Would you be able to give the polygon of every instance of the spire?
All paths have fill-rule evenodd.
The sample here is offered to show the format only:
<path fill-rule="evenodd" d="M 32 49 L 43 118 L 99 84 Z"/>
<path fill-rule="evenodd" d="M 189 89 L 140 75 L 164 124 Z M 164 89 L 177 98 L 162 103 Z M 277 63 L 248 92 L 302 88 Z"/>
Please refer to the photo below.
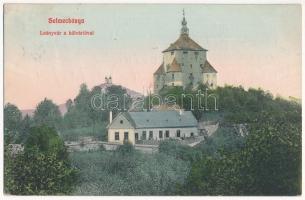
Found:
<path fill-rule="evenodd" d="M 187 22 L 185 18 L 185 13 L 183 8 L 183 19 L 181 23 L 182 25 L 181 31 L 181 35 L 184 34 L 188 35 L 189 33 L 189 29 L 187 27 Z"/>

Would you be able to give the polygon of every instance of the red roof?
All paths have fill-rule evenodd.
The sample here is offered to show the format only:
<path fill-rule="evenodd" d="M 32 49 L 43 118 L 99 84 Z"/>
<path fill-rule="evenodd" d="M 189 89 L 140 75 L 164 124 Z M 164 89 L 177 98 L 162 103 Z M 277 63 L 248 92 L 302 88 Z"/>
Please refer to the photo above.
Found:
<path fill-rule="evenodd" d="M 170 72 L 181 72 L 181 68 L 179 63 L 178 65 L 178 63 L 174 57 L 173 63 L 172 61 L 171 65 L 169 65 L 169 67 L 167 71 Z"/>
<path fill-rule="evenodd" d="M 154 75 L 159 74 L 163 74 L 164 72 L 164 68 L 163 64 L 164 66 L 163 62 L 155 72 Z"/>
<path fill-rule="evenodd" d="M 206 61 L 202 69 L 202 72 L 205 73 L 217 73 L 217 72 L 213 66 L 206 60 Z"/>

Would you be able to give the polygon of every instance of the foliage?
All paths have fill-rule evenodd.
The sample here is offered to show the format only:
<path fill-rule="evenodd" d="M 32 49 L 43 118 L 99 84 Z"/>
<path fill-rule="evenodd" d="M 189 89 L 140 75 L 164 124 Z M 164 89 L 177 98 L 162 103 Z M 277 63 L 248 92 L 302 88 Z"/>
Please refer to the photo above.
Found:
<path fill-rule="evenodd" d="M 67 108 L 67 112 L 64 116 L 64 130 L 78 129 L 88 127 L 94 127 L 98 124 L 108 122 L 109 118 L 108 100 L 111 101 L 111 96 L 114 95 L 119 97 L 118 103 L 120 107 L 121 110 L 125 102 L 126 108 L 127 111 L 131 103 L 131 99 L 129 95 L 128 96 L 126 90 L 120 86 L 113 85 L 108 87 L 106 91 L 102 91 L 102 89 L 100 86 L 96 86 L 90 90 L 88 88 L 86 84 L 81 84 L 79 93 L 76 97 L 73 102 L 69 99 L 66 103 Z M 114 109 L 113 112 L 114 117 L 120 110 Z M 92 104 L 93 99 L 94 100 L 95 108 Z M 123 97 L 123 96 L 125 96 L 125 101 Z"/>
<path fill-rule="evenodd" d="M 44 126 L 36 127 L 31 128 L 30 133 L 25 143 L 24 152 L 20 153 L 16 155 L 12 155 L 5 150 L 5 166 L 4 175 L 5 179 L 4 183 L 5 187 L 5 192 L 16 195 L 40 195 L 63 194 L 67 194 L 72 191 L 72 187 L 76 180 L 76 175 L 77 171 L 72 167 L 68 159 L 66 150 L 64 144 L 56 133 L 54 129 Z"/>
<path fill-rule="evenodd" d="M 181 194 L 204 195 L 299 195 L 301 191 L 301 122 L 289 121 L 289 118 L 277 115 L 275 116 L 271 113 L 264 112 L 259 116 L 259 120 L 252 124 L 249 129 L 249 134 L 246 138 L 244 146 L 239 149 L 231 150 L 218 150 L 217 156 L 211 157 L 206 157 L 192 165 L 191 171 L 185 184 L 179 188 Z"/>
<path fill-rule="evenodd" d="M 169 139 L 170 140 L 165 140 L 160 143 L 159 146 L 159 152 L 173 157 L 177 159 L 180 159 L 186 161 L 194 162 L 200 160 L 202 156 L 202 153 L 198 150 L 188 146 L 180 144 L 177 141 Z"/>
<path fill-rule="evenodd" d="M 45 125 L 52 128 L 56 128 L 58 130 L 61 128 L 62 124 L 62 118 L 61 114 L 57 105 L 52 102 L 53 101 L 45 98 L 42 102 L 39 103 L 34 112 L 33 121 L 34 119 L 34 125 L 36 126 L 40 126 Z"/>
<path fill-rule="evenodd" d="M 15 105 L 8 103 L 4 106 L 4 130 L 5 142 L 7 143 L 14 142 L 19 139 L 20 135 L 20 129 L 21 125 L 22 117 L 21 111 Z"/>
<path fill-rule="evenodd" d="M 95 124 L 91 126 L 87 127 L 78 128 L 70 129 L 65 129 L 60 132 L 60 135 L 63 140 L 68 141 L 77 141 L 81 139 L 81 137 L 93 137 L 96 139 L 100 140 L 107 141 L 107 136 L 106 123 L 104 122 L 100 122 L 102 123 Z"/>
<path fill-rule="evenodd" d="M 243 147 L 244 143 L 244 137 L 241 136 L 233 127 L 234 126 L 224 126 L 220 125 L 220 126 L 216 131 L 214 134 L 207 138 L 198 145 L 196 147 L 202 152 L 207 155 L 214 156 L 216 156 L 217 152 L 217 150 L 223 149 L 227 151 L 234 151 L 239 149 Z"/>
<path fill-rule="evenodd" d="M 177 159 L 162 153 L 154 154 L 146 154 L 135 151 L 132 153 L 122 153 L 121 149 L 116 151 L 76 152 L 75 152 L 70 155 L 74 165 L 80 169 L 80 180 L 82 180 L 76 188 L 73 194 L 80 195 L 171 195 L 175 194 L 175 185 L 182 184 L 189 170 L 189 166 L 188 162 Z"/>

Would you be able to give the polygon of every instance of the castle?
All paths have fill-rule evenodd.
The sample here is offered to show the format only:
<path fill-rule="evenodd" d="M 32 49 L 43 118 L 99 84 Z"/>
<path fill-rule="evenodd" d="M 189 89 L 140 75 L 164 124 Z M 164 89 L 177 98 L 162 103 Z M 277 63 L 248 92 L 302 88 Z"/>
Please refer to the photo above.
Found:
<path fill-rule="evenodd" d="M 217 86 L 217 72 L 212 65 L 208 62 L 207 57 L 207 50 L 203 48 L 189 37 L 189 31 L 185 17 L 184 10 L 183 12 L 183 16 L 181 32 L 179 38 L 166 49 L 162 52 L 163 54 L 163 62 L 154 74 L 154 93 L 156 94 L 165 87 L 177 86 L 181 86 L 184 88 L 188 88 L 195 89 L 199 84 L 203 84 L 213 89 Z"/>

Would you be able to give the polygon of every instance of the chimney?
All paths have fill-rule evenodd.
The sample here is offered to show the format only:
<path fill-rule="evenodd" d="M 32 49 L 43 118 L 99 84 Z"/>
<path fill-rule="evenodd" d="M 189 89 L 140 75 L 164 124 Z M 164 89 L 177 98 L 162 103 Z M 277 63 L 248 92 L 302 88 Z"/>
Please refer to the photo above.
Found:
<path fill-rule="evenodd" d="M 112 111 L 109 111 L 109 124 L 113 123 L 112 122 Z"/>

